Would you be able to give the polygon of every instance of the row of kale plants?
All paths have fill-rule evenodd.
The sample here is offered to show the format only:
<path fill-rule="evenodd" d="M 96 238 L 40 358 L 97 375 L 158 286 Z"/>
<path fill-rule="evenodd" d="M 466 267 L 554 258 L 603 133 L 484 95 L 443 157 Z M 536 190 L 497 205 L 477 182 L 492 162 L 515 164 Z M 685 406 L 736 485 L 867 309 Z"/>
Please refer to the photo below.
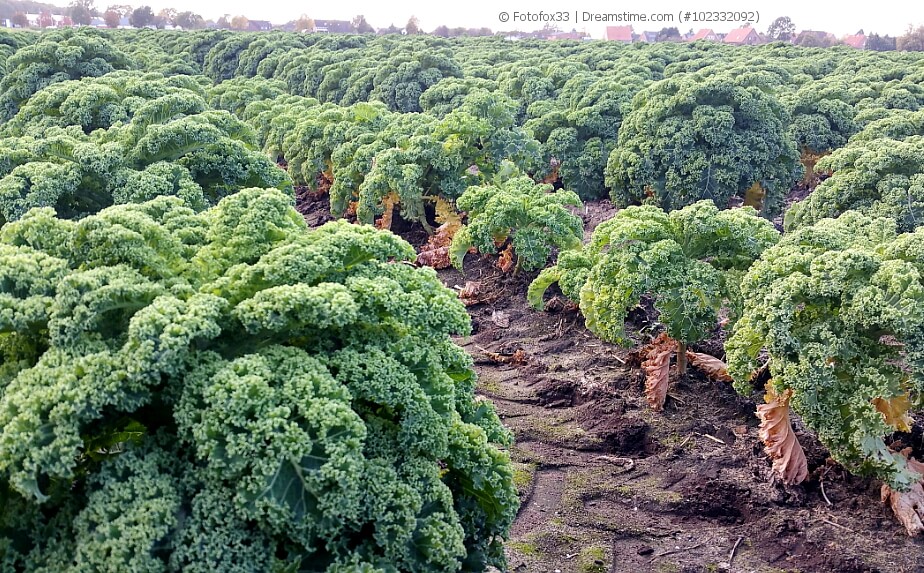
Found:
<path fill-rule="evenodd" d="M 475 571 L 503 563 L 503 542 L 518 507 L 505 445 L 511 441 L 489 402 L 475 398 L 472 360 L 449 339 L 470 329 L 464 308 L 430 268 L 411 265 L 417 253 L 395 235 L 340 221 L 310 230 L 292 206 L 295 186 L 329 192 L 333 213 L 386 227 L 394 209 L 440 238 L 446 261 L 460 265 L 469 249 L 503 253 L 517 270 L 541 270 L 557 248 L 557 264 L 540 272 L 528 295 L 536 307 L 553 283 L 578 304 L 590 330 L 608 342 L 630 343 L 625 315 L 645 297 L 652 298 L 666 332 L 651 345 L 645 365 L 652 406 L 663 406 L 671 355 L 682 372 L 689 360 L 751 395 L 756 372 L 770 372 L 761 433 L 784 481 L 795 484 L 808 476 L 787 416 L 790 407 L 848 469 L 881 477 L 896 509 L 921 490 L 921 466 L 883 438 L 908 428 L 924 394 L 924 230 L 924 121 L 921 59 L 909 55 L 804 49 L 781 45 L 742 49 L 702 44 L 639 47 L 422 38 L 266 34 L 71 31 L 0 36 L 0 562 L 4 571 L 130 570 L 135 571 Z M 622 210 L 583 244 L 583 226 L 567 207 L 608 195 Z M 727 367 L 688 349 L 713 331 L 721 315 L 727 330 Z M 823 179 L 808 198 L 786 210 L 783 234 L 772 224 L 793 184 L 814 184 L 813 171 Z M 910 533 L 921 530 L 912 512 L 902 514 Z"/>

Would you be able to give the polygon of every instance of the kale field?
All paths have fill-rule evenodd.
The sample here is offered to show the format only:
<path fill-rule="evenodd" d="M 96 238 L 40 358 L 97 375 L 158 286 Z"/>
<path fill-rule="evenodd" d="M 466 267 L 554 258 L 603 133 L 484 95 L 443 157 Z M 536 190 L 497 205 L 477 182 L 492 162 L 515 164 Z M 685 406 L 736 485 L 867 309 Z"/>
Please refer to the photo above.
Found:
<path fill-rule="evenodd" d="M 0 573 L 363 573 L 497 571 L 560 573 L 715 572 L 924 573 L 924 54 L 770 45 L 738 48 L 709 42 L 640 44 L 415 36 L 67 29 L 49 32 L 0 31 Z"/>

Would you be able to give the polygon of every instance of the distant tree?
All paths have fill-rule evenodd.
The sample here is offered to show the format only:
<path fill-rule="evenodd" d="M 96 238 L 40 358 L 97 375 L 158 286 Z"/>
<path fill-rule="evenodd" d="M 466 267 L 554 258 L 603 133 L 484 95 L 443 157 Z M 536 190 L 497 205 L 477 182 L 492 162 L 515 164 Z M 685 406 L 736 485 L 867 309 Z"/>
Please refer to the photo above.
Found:
<path fill-rule="evenodd" d="M 16 12 L 12 17 L 11 21 L 14 27 L 25 28 L 29 26 L 29 21 L 27 16 L 22 12 Z"/>
<path fill-rule="evenodd" d="M 93 0 L 73 0 L 68 9 L 68 14 L 76 25 L 86 26 L 90 25 L 93 17 L 97 15 Z"/>
<path fill-rule="evenodd" d="M 408 35 L 415 35 L 420 33 L 419 21 L 417 17 L 412 15 L 405 26 L 405 30 Z"/>
<path fill-rule="evenodd" d="M 129 5 L 110 5 L 107 9 L 107 11 L 113 11 L 117 13 L 121 17 L 129 17 L 135 8 Z"/>
<path fill-rule="evenodd" d="M 54 19 L 51 13 L 46 8 L 40 12 L 38 20 L 38 26 L 41 28 L 48 28 L 54 26 Z"/>
<path fill-rule="evenodd" d="M 231 27 L 229 15 L 226 14 L 219 18 L 216 24 L 217 28 L 222 29 L 230 29 Z"/>
<path fill-rule="evenodd" d="M 231 23 L 231 28 L 235 30 L 247 30 L 249 27 L 249 19 L 242 15 L 239 15 L 232 18 Z"/>
<path fill-rule="evenodd" d="M 368 23 L 363 15 L 358 15 L 353 18 L 352 23 L 354 29 L 357 33 L 362 34 L 374 33 L 375 31 L 373 27 Z"/>
<path fill-rule="evenodd" d="M 105 12 L 103 16 L 106 26 L 110 28 L 116 28 L 120 25 L 121 21 L 121 15 L 115 10 L 110 9 Z"/>
<path fill-rule="evenodd" d="M 433 36 L 444 37 L 449 37 L 449 30 L 447 26 L 441 25 L 436 28 L 433 32 Z"/>
<path fill-rule="evenodd" d="M 677 27 L 665 27 L 659 31 L 657 36 L 656 41 L 661 42 L 672 42 L 681 41 L 682 38 Z"/>
<path fill-rule="evenodd" d="M 74 22 L 69 15 L 64 15 L 60 21 L 60 25 L 63 27 L 70 27 L 74 26 Z"/>
<path fill-rule="evenodd" d="M 156 17 L 160 18 L 170 25 L 176 25 L 176 21 L 178 14 L 176 9 L 170 8 L 166 8 L 159 11 Z"/>
<path fill-rule="evenodd" d="M 889 51 L 896 50 L 896 38 L 887 35 L 883 36 L 879 36 L 878 34 L 870 34 L 867 38 L 867 42 L 866 46 L 868 50 L 877 51 Z"/>
<path fill-rule="evenodd" d="M 315 28 L 315 23 L 313 19 L 309 17 L 305 14 L 302 14 L 296 22 L 295 25 L 295 30 L 299 32 L 313 32 Z"/>
<path fill-rule="evenodd" d="M 186 30 L 199 30 L 205 27 L 205 22 L 200 15 L 193 12 L 187 12 L 181 12 L 176 15 L 175 25 Z"/>
<path fill-rule="evenodd" d="M 401 32 L 401 29 L 396 27 L 392 22 L 388 27 L 380 29 L 377 33 L 382 35 L 391 34 L 397 34 Z"/>
<path fill-rule="evenodd" d="M 790 41 L 795 35 L 795 25 L 789 16 L 782 16 L 775 19 L 770 25 L 767 30 L 767 35 L 771 40 L 782 41 Z"/>
<path fill-rule="evenodd" d="M 909 24 L 909 26 L 905 34 L 896 39 L 896 46 L 898 51 L 924 51 L 924 26 L 920 26 L 914 30 Z"/>
<path fill-rule="evenodd" d="M 155 16 L 150 6 L 141 6 L 133 11 L 130 16 L 129 19 L 131 25 L 136 28 L 143 28 L 154 23 Z"/>
<path fill-rule="evenodd" d="M 797 45 L 804 47 L 815 47 L 826 48 L 834 45 L 838 42 L 833 37 L 823 32 L 803 31 L 795 38 L 794 43 Z"/>

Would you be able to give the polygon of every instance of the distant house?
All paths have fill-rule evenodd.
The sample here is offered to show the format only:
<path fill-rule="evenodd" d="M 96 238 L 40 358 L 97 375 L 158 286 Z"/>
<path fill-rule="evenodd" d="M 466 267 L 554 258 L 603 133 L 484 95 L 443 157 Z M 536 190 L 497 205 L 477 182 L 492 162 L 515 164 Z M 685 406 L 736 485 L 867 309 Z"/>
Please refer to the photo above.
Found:
<path fill-rule="evenodd" d="M 761 42 L 759 33 L 751 26 L 746 26 L 741 28 L 735 29 L 728 33 L 723 40 L 725 44 L 740 45 L 756 45 Z"/>
<path fill-rule="evenodd" d="M 845 45 L 852 47 L 856 49 L 862 50 L 866 49 L 867 37 L 863 34 L 857 34 L 855 35 L 849 35 L 844 37 L 842 41 Z"/>
<path fill-rule="evenodd" d="M 351 21 L 329 20 L 315 20 L 315 25 L 314 32 L 339 33 L 351 33 L 354 31 Z"/>
<path fill-rule="evenodd" d="M 689 43 L 690 42 L 701 40 L 716 42 L 721 41 L 721 38 L 711 29 L 701 29 L 688 39 Z"/>
<path fill-rule="evenodd" d="M 68 16 L 57 14 L 45 14 L 44 17 L 48 21 L 43 22 L 43 14 L 26 13 L 26 17 L 30 27 L 41 28 L 57 28 L 72 25 Z"/>
<path fill-rule="evenodd" d="M 642 42 L 650 43 L 654 43 L 658 41 L 659 32 L 644 31 L 638 34 L 637 41 Z"/>
<path fill-rule="evenodd" d="M 607 26 L 604 39 L 608 41 L 614 41 L 626 43 L 632 43 L 633 39 L 633 30 L 631 25 L 629 26 Z"/>
<path fill-rule="evenodd" d="M 248 20 L 248 31 L 268 31 L 272 30 L 273 26 L 269 21 L 253 20 Z"/>

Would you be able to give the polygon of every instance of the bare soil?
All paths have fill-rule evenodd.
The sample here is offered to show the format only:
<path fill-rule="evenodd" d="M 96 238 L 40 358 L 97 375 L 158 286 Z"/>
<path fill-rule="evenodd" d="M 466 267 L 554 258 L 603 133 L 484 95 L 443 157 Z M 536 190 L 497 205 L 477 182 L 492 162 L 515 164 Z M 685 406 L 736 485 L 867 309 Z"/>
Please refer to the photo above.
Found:
<path fill-rule="evenodd" d="M 797 434 L 806 451 L 812 476 L 805 484 L 789 488 L 775 481 L 758 435 L 754 408 L 762 392 L 743 399 L 728 384 L 711 381 L 694 372 L 684 379 L 674 378 L 663 413 L 651 412 L 645 401 L 637 356 L 631 350 L 600 341 L 585 329 L 581 315 L 562 301 L 550 305 L 550 312 L 533 311 L 525 300 L 526 287 L 535 274 L 507 275 L 495 267 L 493 257 L 468 255 L 464 274 L 450 268 L 439 271 L 446 286 L 459 290 L 469 281 L 479 283 L 486 302 L 470 306 L 474 334 L 457 341 L 473 355 L 479 377 L 479 395 L 491 400 L 517 440 L 510 451 L 522 504 L 506 547 L 510 572 L 586 573 L 697 572 L 767 572 L 924 573 L 924 540 L 910 538 L 879 499 L 880 481 L 850 475 L 828 458 L 827 450 L 795 420 Z M 642 308 L 632 314 L 630 331 L 639 348 L 656 334 L 653 311 Z M 607 201 L 589 203 L 581 212 L 589 231 L 616 211 Z M 924 449 L 921 423 L 900 439 L 920 454 Z M 698 348 L 721 357 L 721 332 Z M 317 197 L 302 212 L 316 218 L 325 198 Z M 423 241 L 417 232 L 407 238 L 419 248 Z"/>

